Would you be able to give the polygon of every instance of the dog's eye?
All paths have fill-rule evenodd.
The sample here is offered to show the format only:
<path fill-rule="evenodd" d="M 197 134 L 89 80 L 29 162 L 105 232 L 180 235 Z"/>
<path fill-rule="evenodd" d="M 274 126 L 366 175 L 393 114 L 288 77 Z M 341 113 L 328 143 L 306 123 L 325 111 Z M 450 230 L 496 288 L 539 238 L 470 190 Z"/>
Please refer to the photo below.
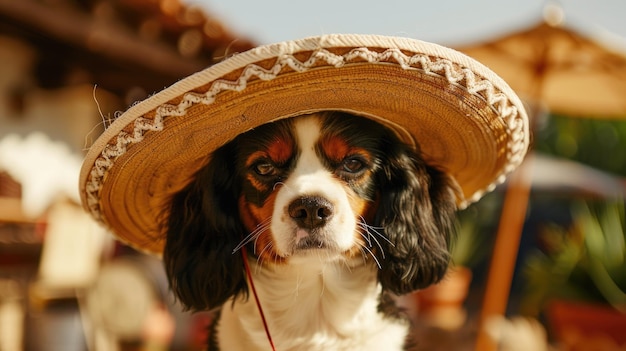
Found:
<path fill-rule="evenodd" d="M 342 164 L 342 169 L 344 172 L 353 173 L 357 173 L 365 168 L 365 162 L 358 158 L 352 157 L 344 160 Z"/>
<path fill-rule="evenodd" d="M 258 175 L 265 176 L 273 175 L 274 174 L 276 170 L 274 165 L 270 163 L 266 162 L 262 162 L 255 165 L 253 169 Z"/>

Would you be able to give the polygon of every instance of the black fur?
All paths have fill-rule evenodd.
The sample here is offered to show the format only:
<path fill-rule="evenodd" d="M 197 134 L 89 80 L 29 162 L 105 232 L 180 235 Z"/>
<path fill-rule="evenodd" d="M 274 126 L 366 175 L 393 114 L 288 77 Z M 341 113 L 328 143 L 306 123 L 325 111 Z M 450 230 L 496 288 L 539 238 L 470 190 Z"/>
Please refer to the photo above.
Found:
<path fill-rule="evenodd" d="M 450 260 L 449 249 L 452 233 L 456 199 L 452 181 L 443 173 L 425 164 L 415 151 L 391 138 L 387 146 L 386 158 L 381 171 L 377 173 L 376 183 L 380 196 L 378 208 L 373 225 L 382 228 L 389 242 L 381 241 L 383 248 L 378 254 L 382 266 L 378 274 L 378 278 L 383 288 L 399 295 L 408 293 L 428 286 L 437 282 L 444 276 Z"/>
<path fill-rule="evenodd" d="M 170 285 L 178 298 L 188 308 L 194 310 L 208 310 L 219 307 L 231 297 L 242 294 L 247 296 L 248 290 L 241 253 L 232 253 L 239 241 L 244 230 L 238 216 L 237 203 L 241 189 L 242 180 L 238 177 L 233 160 L 235 153 L 234 143 L 230 143 L 214 152 L 209 163 L 199 171 L 192 182 L 172 198 L 169 218 L 166 229 L 167 235 L 163 258 Z"/>

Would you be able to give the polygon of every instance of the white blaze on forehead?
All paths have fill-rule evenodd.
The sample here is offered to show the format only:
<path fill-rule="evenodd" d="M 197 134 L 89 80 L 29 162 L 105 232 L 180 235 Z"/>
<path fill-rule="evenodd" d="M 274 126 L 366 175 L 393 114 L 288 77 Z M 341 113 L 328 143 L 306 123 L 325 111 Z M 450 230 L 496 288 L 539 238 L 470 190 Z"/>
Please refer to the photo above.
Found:
<path fill-rule="evenodd" d="M 300 118 L 295 122 L 296 138 L 300 154 L 292 177 L 307 177 L 304 179 L 319 183 L 319 177 L 332 178 L 330 174 L 325 168 L 316 152 L 316 144 L 320 137 L 321 130 L 320 121 L 317 117 L 310 116 Z M 306 181 L 301 179 L 299 186 L 305 186 Z"/>
<path fill-rule="evenodd" d="M 296 134 L 300 147 L 305 148 L 310 148 L 314 149 L 315 144 L 319 139 L 321 131 L 321 122 L 318 117 L 312 116 L 304 116 L 298 118 L 295 124 Z"/>
<path fill-rule="evenodd" d="M 324 165 L 316 151 L 316 146 L 321 136 L 321 120 L 315 116 L 297 117 L 294 124 L 296 142 L 298 146 L 298 158 L 292 172 L 283 183 L 277 194 L 271 226 L 277 253 L 282 256 L 288 256 L 292 254 L 294 242 L 298 235 L 298 228 L 296 223 L 289 215 L 288 210 L 289 204 L 300 197 L 311 196 L 320 196 L 332 203 L 334 212 L 333 216 L 323 229 L 327 236 L 334 242 L 336 247 L 343 251 L 350 249 L 354 244 L 354 235 L 356 228 L 356 216 L 352 211 L 344 185 Z"/>
<path fill-rule="evenodd" d="M 299 155 L 293 172 L 285 183 L 293 190 L 301 196 L 309 196 L 313 195 L 322 196 L 334 204 L 341 195 L 346 193 L 343 186 L 330 171 L 324 165 L 320 155 L 316 152 L 316 146 L 321 136 L 321 123 L 320 119 L 314 116 L 308 116 L 297 119 L 295 126 L 296 141 L 299 149 Z"/>

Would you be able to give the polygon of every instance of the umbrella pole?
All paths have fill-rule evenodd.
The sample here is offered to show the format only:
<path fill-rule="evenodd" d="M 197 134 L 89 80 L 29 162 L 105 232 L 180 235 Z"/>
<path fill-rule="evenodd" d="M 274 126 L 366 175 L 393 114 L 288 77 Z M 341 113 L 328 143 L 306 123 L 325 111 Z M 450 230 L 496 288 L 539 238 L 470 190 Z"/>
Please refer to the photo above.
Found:
<path fill-rule="evenodd" d="M 488 334 L 485 326 L 490 317 L 503 316 L 506 310 L 516 261 L 530 193 L 530 175 L 532 158 L 528 157 L 512 175 L 506 192 L 489 270 L 479 323 L 479 327 L 475 350 L 480 351 L 497 351 L 497 344 Z"/>

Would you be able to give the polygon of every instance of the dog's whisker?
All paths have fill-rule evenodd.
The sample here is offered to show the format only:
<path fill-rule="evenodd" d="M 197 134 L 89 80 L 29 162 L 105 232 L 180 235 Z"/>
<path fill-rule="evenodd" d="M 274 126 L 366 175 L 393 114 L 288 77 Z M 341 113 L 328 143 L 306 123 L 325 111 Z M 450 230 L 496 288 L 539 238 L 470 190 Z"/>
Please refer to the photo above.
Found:
<path fill-rule="evenodd" d="M 364 245 L 360 245 L 360 247 L 369 253 L 369 254 L 374 260 L 379 269 L 382 269 L 382 267 L 379 261 L 376 257 L 374 253 L 366 246 Z M 364 254 L 365 256 L 365 253 Z M 367 258 L 367 255 L 366 256 Z"/>
<path fill-rule="evenodd" d="M 360 236 L 366 241 L 369 247 L 372 247 L 371 235 L 368 230 L 367 226 L 362 224 L 363 223 L 358 223 L 357 228 L 359 231 Z"/>
<path fill-rule="evenodd" d="M 256 254 L 257 251 L 257 246 L 258 240 L 260 236 L 260 234 L 264 231 L 260 231 L 258 235 L 255 235 L 253 242 L 253 249 Z"/>
<path fill-rule="evenodd" d="M 265 226 L 263 224 L 259 224 L 255 230 L 254 230 L 250 233 L 233 249 L 233 253 L 234 253 L 253 240 L 261 234 Z"/>
<path fill-rule="evenodd" d="M 246 237 L 232 250 L 232 254 L 234 254 L 250 242 L 255 239 L 255 236 L 257 236 L 261 233 L 257 234 L 256 234 L 253 232 Z"/>
<path fill-rule="evenodd" d="M 362 237 L 367 246 L 372 247 L 371 236 L 367 231 L 366 229 L 358 227 L 357 230 L 358 234 Z"/>
<path fill-rule="evenodd" d="M 373 234 L 376 236 L 372 235 L 372 238 L 376 240 L 375 237 L 377 236 L 385 241 L 392 246 L 396 247 L 395 246 L 395 244 L 388 239 L 384 234 L 370 227 L 368 227 L 367 230 L 370 235 Z"/>
<path fill-rule="evenodd" d="M 255 241 L 262 232 L 263 231 L 257 231 L 255 230 L 246 237 L 234 248 L 232 252 L 233 254 L 240 250 L 241 249 L 250 242 Z"/>
<path fill-rule="evenodd" d="M 381 243 L 377 238 L 381 238 L 387 242 L 390 245 L 395 247 L 394 243 L 392 243 L 381 231 L 385 228 L 381 227 L 372 226 L 366 223 L 363 217 L 361 217 L 361 221 L 358 222 L 358 227 L 366 233 L 367 235 L 360 231 L 361 236 L 366 240 L 370 248 L 373 248 L 372 239 L 376 244 L 381 252 L 382 258 L 385 258 L 385 251 Z"/>
<path fill-rule="evenodd" d="M 383 227 L 373 226 L 368 224 L 362 216 L 360 216 L 360 220 L 357 224 L 368 232 L 369 235 L 374 234 L 383 239 L 391 245 L 394 246 L 394 244 L 386 237 L 384 233 L 380 232 L 385 228 Z"/>
<path fill-rule="evenodd" d="M 266 231 L 270 227 L 271 223 L 271 217 L 256 225 L 258 226 L 249 234 L 234 248 L 232 252 L 233 254 L 240 250 L 243 247 L 253 241 L 254 241 L 256 246 L 256 242 L 261 234 Z"/>
<path fill-rule="evenodd" d="M 263 256 L 263 254 L 267 251 L 268 251 L 272 248 L 273 244 L 270 242 L 268 242 L 259 253 L 258 255 L 257 262 L 259 263 L 259 267 L 262 262 Z M 276 260 L 276 258 L 273 259 Z M 255 246 L 256 248 L 256 243 Z"/>
<path fill-rule="evenodd" d="M 385 253 L 384 249 L 379 241 L 376 237 L 372 236 L 367 230 L 367 228 L 362 228 L 360 229 L 365 229 L 367 236 L 362 232 L 360 232 L 360 235 L 365 238 L 365 239 L 368 243 L 369 248 L 373 247 L 371 240 L 373 240 L 376 244 L 376 245 L 379 249 L 383 258 L 385 258 Z"/>
<path fill-rule="evenodd" d="M 379 249 L 384 260 L 385 256 L 385 251 L 380 241 L 375 237 L 377 236 L 386 240 L 389 244 L 393 246 L 393 244 L 381 233 L 372 228 L 378 228 L 366 224 L 364 221 L 358 223 L 359 233 L 367 243 L 369 248 L 373 247 L 372 240 Z"/>

